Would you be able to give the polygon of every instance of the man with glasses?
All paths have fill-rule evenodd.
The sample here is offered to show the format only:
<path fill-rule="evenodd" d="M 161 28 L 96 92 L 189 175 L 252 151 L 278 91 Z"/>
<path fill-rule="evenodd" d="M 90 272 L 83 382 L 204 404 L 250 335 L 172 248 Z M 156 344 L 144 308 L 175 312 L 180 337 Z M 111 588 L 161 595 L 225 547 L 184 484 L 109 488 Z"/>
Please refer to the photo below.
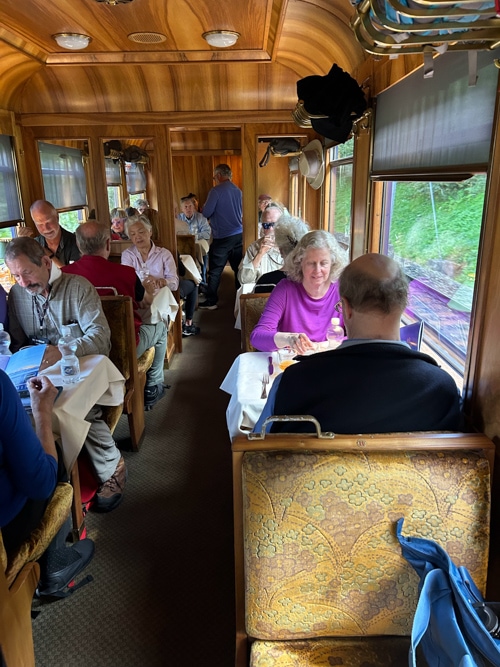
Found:
<path fill-rule="evenodd" d="M 459 394 L 454 380 L 428 355 L 412 349 L 407 343 L 400 340 L 400 322 L 408 300 L 407 280 L 399 264 L 384 255 L 369 253 L 356 259 L 342 271 L 339 281 L 340 302 L 336 307 L 341 310 L 348 338 L 337 348 L 303 358 L 275 380 L 266 405 L 254 430 L 259 431 L 265 418 L 271 415 L 312 415 L 319 421 L 322 430 L 345 434 L 423 431 L 459 430 L 461 425 Z M 273 424 L 271 432 L 310 432 L 313 425 L 297 422 Z"/>
<path fill-rule="evenodd" d="M 240 286 L 237 277 L 238 268 L 242 258 L 242 192 L 232 181 L 232 171 L 228 164 L 218 164 L 214 171 L 214 179 L 215 185 L 209 192 L 206 202 L 203 207 L 203 214 L 210 222 L 213 238 L 209 252 L 209 267 L 208 284 L 205 301 L 199 305 L 201 309 L 213 310 L 217 309 L 218 290 L 222 273 L 228 260 L 235 276 L 236 290 Z"/>
<path fill-rule="evenodd" d="M 283 266 L 283 259 L 280 252 L 275 243 L 274 232 L 274 227 L 282 214 L 281 209 L 275 204 L 271 203 L 263 212 L 261 221 L 263 232 L 263 236 L 249 246 L 239 267 L 238 278 L 241 284 L 245 284 L 256 283 L 259 277 L 266 273 L 278 270 Z"/>

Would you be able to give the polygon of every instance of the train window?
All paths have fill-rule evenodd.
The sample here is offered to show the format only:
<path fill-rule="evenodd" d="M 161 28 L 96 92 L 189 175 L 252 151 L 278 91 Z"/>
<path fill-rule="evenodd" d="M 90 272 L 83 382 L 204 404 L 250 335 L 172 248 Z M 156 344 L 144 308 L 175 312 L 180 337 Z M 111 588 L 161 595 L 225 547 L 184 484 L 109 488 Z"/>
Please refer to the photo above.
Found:
<path fill-rule="evenodd" d="M 410 299 L 406 314 L 408 321 L 423 320 L 425 324 L 424 344 L 436 355 L 461 377 L 464 371 L 468 340 L 486 183 L 486 175 L 478 174 L 462 182 L 386 182 L 384 187 L 383 224 L 381 252 L 392 256 L 401 263 L 410 281 Z"/>
<path fill-rule="evenodd" d="M 350 249 L 351 226 L 351 202 L 352 184 L 354 139 L 352 138 L 348 141 L 332 148 L 328 149 L 329 188 L 327 193 L 328 229 L 346 250 Z"/>
<path fill-rule="evenodd" d="M 59 212 L 59 221 L 62 227 L 70 231 L 74 232 L 78 225 L 86 221 L 87 220 L 86 209 L 83 208 L 74 210 L 71 211 Z"/>
<path fill-rule="evenodd" d="M 143 195 L 146 189 L 146 176 L 144 166 L 142 163 L 133 163 L 125 162 L 125 170 L 127 190 L 130 195 Z"/>
<path fill-rule="evenodd" d="M 138 201 L 142 199 L 147 199 L 145 191 L 142 191 L 135 194 L 131 194 L 129 198 L 130 204 L 130 206 L 135 208 L 136 206 Z"/>
<path fill-rule="evenodd" d="M 83 161 L 83 154 L 81 150 L 60 145 L 38 142 L 45 198 L 53 204 L 57 209 L 82 208 L 87 205 L 86 196 L 86 179 Z"/>
<path fill-rule="evenodd" d="M 6 135 L 0 135 L 0 238 L 12 238 L 14 225 L 21 221 L 22 217 L 16 166 L 11 137 Z"/>

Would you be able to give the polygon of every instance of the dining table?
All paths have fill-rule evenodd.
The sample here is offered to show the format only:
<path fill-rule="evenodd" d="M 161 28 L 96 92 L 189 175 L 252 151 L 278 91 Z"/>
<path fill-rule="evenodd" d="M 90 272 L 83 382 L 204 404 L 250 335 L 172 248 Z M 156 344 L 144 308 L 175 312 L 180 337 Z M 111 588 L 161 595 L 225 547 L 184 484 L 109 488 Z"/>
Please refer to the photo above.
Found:
<path fill-rule="evenodd" d="M 87 355 L 80 358 L 80 380 L 73 384 L 63 384 L 59 362 L 39 373 L 49 378 L 55 386 L 62 386 L 62 390 L 54 403 L 52 415 L 52 429 L 55 437 L 60 440 L 64 464 L 70 476 L 74 491 L 73 506 L 73 527 L 80 535 L 83 529 L 83 520 L 77 461 L 78 456 L 84 445 L 90 425 L 84 418 L 94 405 L 107 406 L 115 406 L 123 403 L 125 379 L 109 358 L 103 355 Z"/>
<path fill-rule="evenodd" d="M 246 352 L 241 354 L 236 358 L 219 388 L 231 396 L 226 411 L 226 418 L 229 435 L 231 439 L 239 435 L 251 432 L 263 409 L 270 389 L 275 379 L 282 372 L 276 360 L 276 353 L 266 352 Z M 265 376 L 269 376 L 269 381 L 265 384 L 263 380 Z"/>

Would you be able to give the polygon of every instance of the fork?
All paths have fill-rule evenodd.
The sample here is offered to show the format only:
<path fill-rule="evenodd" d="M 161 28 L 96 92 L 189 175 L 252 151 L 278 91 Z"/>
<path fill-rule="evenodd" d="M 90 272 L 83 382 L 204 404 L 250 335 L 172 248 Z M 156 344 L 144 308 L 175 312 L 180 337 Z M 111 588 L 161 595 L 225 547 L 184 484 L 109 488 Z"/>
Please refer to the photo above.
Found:
<path fill-rule="evenodd" d="M 266 387 L 270 380 L 270 378 L 269 374 L 265 373 L 262 378 L 262 388 L 261 399 L 263 399 L 267 398 L 267 392 Z"/>

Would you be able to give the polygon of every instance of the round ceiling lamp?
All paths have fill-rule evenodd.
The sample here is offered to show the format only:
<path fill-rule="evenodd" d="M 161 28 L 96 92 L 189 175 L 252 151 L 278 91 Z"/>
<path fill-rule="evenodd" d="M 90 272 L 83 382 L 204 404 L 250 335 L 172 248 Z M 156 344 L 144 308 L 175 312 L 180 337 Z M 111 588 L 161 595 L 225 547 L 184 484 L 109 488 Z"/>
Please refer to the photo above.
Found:
<path fill-rule="evenodd" d="M 238 32 L 226 30 L 214 30 L 203 33 L 202 37 L 207 41 L 210 46 L 218 48 L 226 48 L 234 45 L 237 41 L 240 35 Z"/>
<path fill-rule="evenodd" d="M 52 36 L 60 47 L 71 50 L 78 50 L 86 48 L 89 44 L 92 38 L 84 34 L 70 33 L 59 33 Z"/>

